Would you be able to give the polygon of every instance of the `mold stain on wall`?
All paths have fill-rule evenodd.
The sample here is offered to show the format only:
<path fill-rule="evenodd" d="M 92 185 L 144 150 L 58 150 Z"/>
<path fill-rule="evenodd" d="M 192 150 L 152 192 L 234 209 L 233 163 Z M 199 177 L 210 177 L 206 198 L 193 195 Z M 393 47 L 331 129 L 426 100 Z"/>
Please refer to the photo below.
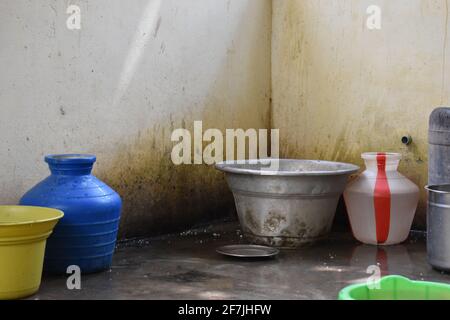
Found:
<path fill-rule="evenodd" d="M 228 192 L 223 176 L 211 167 L 205 165 L 177 166 L 172 163 L 170 158 L 172 147 L 166 135 L 170 134 L 169 128 L 156 127 L 140 135 L 133 144 L 124 144 L 117 147 L 115 156 L 104 165 L 98 164 L 99 169 L 97 173 L 121 195 L 124 204 L 120 232 L 121 237 L 131 237 L 160 234 L 172 231 L 183 230 L 197 224 L 224 217 L 233 214 L 232 195 Z M 161 145 L 161 141 L 169 142 Z"/>
<path fill-rule="evenodd" d="M 273 1 L 272 72 L 272 126 L 281 130 L 281 152 L 284 157 L 309 158 L 350 162 L 364 166 L 360 154 L 367 151 L 401 152 L 404 157 L 399 170 L 421 187 L 421 199 L 415 223 L 419 228 L 425 225 L 426 194 L 422 187 L 427 184 L 427 140 L 428 118 L 433 109 L 442 105 L 449 105 L 450 88 L 446 83 L 445 75 L 449 73 L 450 51 L 445 49 L 448 38 L 448 4 L 446 0 L 376 1 L 382 10 L 382 30 L 370 30 L 366 28 L 366 10 L 374 2 L 363 0 L 301 1 L 300 0 Z M 401 137 L 411 135 L 414 142 L 408 146 L 401 144 Z"/>

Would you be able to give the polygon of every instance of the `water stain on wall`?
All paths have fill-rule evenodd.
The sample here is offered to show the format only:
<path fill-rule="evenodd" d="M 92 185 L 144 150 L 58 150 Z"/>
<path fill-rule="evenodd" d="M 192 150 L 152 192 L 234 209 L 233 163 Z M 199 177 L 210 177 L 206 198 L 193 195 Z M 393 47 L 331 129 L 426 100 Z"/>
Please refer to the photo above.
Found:
<path fill-rule="evenodd" d="M 224 177 L 211 166 L 201 165 L 174 165 L 171 160 L 172 146 L 167 136 L 171 131 L 162 127 L 158 126 L 139 135 L 134 144 L 119 145 L 115 156 L 104 165 L 98 163 L 97 175 L 110 185 L 121 195 L 124 204 L 120 232 L 120 238 L 161 234 L 171 231 L 189 228 L 196 224 L 224 217 L 233 213 L 233 199 L 224 181 Z"/>
<path fill-rule="evenodd" d="M 288 0 L 273 3 L 272 69 L 272 87 L 273 97 L 272 126 L 281 129 L 281 153 L 285 157 L 311 158 L 355 163 L 363 167 L 361 153 L 370 151 L 399 152 L 404 155 L 399 170 L 415 182 L 421 189 L 421 199 L 415 223 L 419 227 L 425 227 L 426 192 L 422 187 L 427 184 L 427 142 L 428 118 L 433 109 L 441 105 L 449 104 L 450 87 L 443 85 L 442 74 L 449 74 L 450 51 L 442 49 L 448 40 L 448 8 L 446 0 L 434 1 L 411 0 L 406 7 L 403 3 L 382 0 L 379 4 L 382 11 L 382 29 L 374 31 L 366 28 L 366 9 L 374 3 L 364 0 L 300 1 Z M 406 135 L 412 136 L 414 142 L 408 146 L 402 145 L 401 138 Z"/>

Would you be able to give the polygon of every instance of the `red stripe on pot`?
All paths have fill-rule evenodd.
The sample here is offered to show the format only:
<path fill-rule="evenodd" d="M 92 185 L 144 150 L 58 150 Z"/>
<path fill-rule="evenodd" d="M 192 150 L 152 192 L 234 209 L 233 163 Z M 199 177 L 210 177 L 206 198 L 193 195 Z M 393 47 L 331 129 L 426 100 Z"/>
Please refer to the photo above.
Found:
<path fill-rule="evenodd" d="M 386 153 L 378 153 L 377 156 L 377 162 L 378 170 L 374 193 L 374 203 L 376 226 L 376 230 L 377 240 L 379 244 L 384 244 L 387 240 L 389 235 L 390 223 L 391 192 L 390 191 L 389 185 L 386 173 Z"/>

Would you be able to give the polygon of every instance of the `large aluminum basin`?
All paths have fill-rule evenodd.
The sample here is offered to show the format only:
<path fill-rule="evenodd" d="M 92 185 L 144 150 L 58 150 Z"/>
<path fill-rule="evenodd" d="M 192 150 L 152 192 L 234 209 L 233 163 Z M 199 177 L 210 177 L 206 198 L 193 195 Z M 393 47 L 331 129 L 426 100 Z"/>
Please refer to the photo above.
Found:
<path fill-rule="evenodd" d="M 349 176 L 359 170 L 358 166 L 351 164 L 311 160 L 304 160 L 272 159 L 270 165 L 279 169 L 271 169 L 262 160 L 244 161 L 228 161 L 217 164 L 216 168 L 226 173 L 226 179 L 233 193 L 241 226 L 246 238 L 253 243 L 278 247 L 290 248 L 313 242 L 326 236 L 331 228 L 339 199 L 344 190 Z"/>

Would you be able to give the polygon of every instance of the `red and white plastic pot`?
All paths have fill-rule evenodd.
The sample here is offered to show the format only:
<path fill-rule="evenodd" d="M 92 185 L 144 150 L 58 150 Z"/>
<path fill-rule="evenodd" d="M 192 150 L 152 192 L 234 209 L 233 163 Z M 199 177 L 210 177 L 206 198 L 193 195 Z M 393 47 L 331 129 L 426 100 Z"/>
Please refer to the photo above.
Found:
<path fill-rule="evenodd" d="M 397 171 L 401 158 L 401 154 L 395 153 L 363 153 L 362 157 L 366 165 L 366 169 L 357 179 L 350 183 L 344 193 L 344 197 L 353 234 L 356 239 L 366 244 L 379 245 L 392 245 L 402 243 L 408 238 L 419 199 L 419 188 L 412 182 Z"/>

